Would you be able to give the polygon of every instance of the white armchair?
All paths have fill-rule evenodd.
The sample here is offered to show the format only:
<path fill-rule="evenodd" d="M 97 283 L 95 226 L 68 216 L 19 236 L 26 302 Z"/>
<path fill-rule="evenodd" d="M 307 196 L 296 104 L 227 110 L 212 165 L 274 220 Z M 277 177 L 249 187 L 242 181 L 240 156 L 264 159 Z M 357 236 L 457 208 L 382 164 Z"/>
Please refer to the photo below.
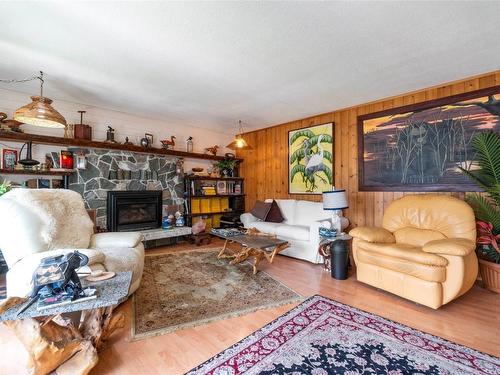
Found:
<path fill-rule="evenodd" d="M 117 272 L 133 271 L 132 281 L 129 291 L 131 295 L 139 286 L 142 276 L 144 261 L 144 248 L 141 241 L 142 237 L 140 233 L 111 233 L 93 234 L 93 224 L 86 211 L 82 197 L 76 192 L 60 189 L 15 189 L 0 197 L 0 213 L 2 220 L 0 227 L 0 247 L 9 269 L 7 276 L 7 295 L 25 297 L 31 290 L 30 282 L 32 274 L 42 258 L 77 250 L 89 256 L 89 270 L 105 270 Z"/>

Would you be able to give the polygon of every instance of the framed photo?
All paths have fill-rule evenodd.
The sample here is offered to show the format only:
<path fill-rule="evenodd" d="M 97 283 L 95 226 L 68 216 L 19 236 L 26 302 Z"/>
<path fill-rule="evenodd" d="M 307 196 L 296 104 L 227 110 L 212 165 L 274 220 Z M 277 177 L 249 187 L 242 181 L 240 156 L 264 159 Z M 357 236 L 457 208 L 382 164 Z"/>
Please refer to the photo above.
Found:
<path fill-rule="evenodd" d="M 145 138 L 149 140 L 148 141 L 149 147 L 153 147 L 154 140 L 154 136 L 153 135 L 149 133 L 145 133 Z"/>
<path fill-rule="evenodd" d="M 489 131 L 500 132 L 500 118 L 499 114 L 500 86 L 485 89 L 422 103 L 369 114 L 358 117 L 358 174 L 360 191 L 454 191 L 461 192 L 481 190 L 457 168 L 474 169 L 474 153 L 471 143 L 474 136 L 480 132 Z"/>
<path fill-rule="evenodd" d="M 331 190 L 334 184 L 334 161 L 333 157 L 334 153 L 333 146 L 334 142 L 333 131 L 333 122 L 296 130 L 289 131 L 288 136 L 288 155 L 289 167 L 288 190 L 290 194 L 320 194 L 324 191 Z"/>
<path fill-rule="evenodd" d="M 51 188 L 54 189 L 61 189 L 63 186 L 63 181 L 60 179 L 52 179 L 51 182 Z"/>
<path fill-rule="evenodd" d="M 2 149 L 2 169 L 11 170 L 15 169 L 18 159 L 18 152 L 17 150 L 9 149 Z"/>
<path fill-rule="evenodd" d="M 217 181 L 216 187 L 217 193 L 218 195 L 222 195 L 227 194 L 227 192 L 226 181 Z"/>

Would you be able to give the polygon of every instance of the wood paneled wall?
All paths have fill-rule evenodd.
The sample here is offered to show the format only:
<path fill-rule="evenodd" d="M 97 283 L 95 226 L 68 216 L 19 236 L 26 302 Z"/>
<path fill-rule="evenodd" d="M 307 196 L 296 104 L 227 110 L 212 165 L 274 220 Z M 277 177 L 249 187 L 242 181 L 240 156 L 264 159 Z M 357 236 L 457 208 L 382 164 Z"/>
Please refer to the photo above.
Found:
<path fill-rule="evenodd" d="M 352 226 L 365 225 L 380 225 L 385 207 L 395 199 L 411 193 L 395 192 L 358 192 L 357 160 L 358 156 L 357 135 L 357 116 L 383 110 L 421 102 L 494 86 L 500 84 L 500 70 L 490 73 L 398 96 L 327 113 L 278 125 L 247 133 L 244 137 L 254 149 L 237 153 L 246 160 L 241 165 L 241 173 L 245 179 L 246 200 L 247 210 L 251 208 L 256 201 L 268 198 L 285 198 L 321 201 L 321 195 L 308 195 L 288 194 L 288 145 L 288 131 L 334 121 L 335 187 L 348 190 L 349 208 L 343 213 L 350 219 Z M 452 193 L 463 199 L 464 193 Z"/>

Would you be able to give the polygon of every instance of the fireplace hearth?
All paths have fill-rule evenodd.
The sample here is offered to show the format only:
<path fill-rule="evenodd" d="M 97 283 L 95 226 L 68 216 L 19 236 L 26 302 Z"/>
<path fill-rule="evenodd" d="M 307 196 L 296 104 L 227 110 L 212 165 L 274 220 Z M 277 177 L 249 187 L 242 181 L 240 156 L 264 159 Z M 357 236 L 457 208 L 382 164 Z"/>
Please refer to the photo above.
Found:
<path fill-rule="evenodd" d="M 162 191 L 108 191 L 107 196 L 107 227 L 108 231 L 116 232 L 125 231 L 133 231 L 157 228 L 161 226 L 162 216 Z"/>

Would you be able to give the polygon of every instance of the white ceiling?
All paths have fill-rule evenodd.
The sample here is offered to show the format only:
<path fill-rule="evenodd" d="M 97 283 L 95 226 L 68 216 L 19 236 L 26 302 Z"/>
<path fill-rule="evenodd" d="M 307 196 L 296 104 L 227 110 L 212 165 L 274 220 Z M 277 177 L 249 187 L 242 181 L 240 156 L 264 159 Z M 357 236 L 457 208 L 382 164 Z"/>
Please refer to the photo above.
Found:
<path fill-rule="evenodd" d="M 500 2 L 470 2 L 137 2 L 0 2 L 0 78 L 22 78 L 43 69 L 46 73 L 45 93 L 48 97 L 101 107 L 226 132 L 234 132 L 237 119 L 243 119 L 247 130 L 263 127 L 499 69 Z M 35 82 L 0 86 L 31 94 L 37 92 Z"/>

